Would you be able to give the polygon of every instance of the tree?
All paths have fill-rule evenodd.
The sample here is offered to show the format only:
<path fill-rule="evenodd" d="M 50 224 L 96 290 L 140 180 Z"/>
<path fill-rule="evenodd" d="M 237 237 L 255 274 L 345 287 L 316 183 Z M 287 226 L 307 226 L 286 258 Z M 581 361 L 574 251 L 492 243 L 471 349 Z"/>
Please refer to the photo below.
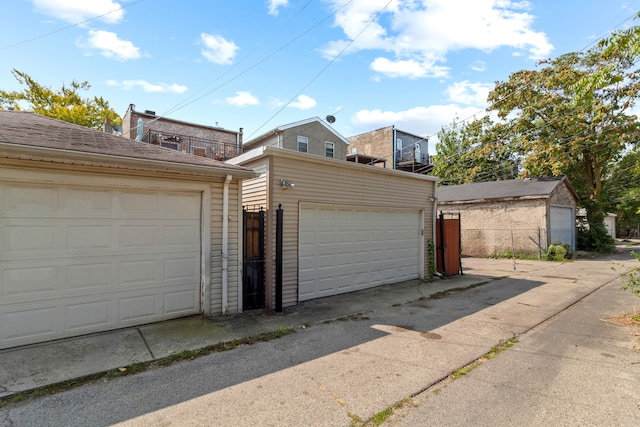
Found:
<path fill-rule="evenodd" d="M 498 82 L 489 96 L 491 107 L 506 122 L 502 129 L 508 129 L 512 148 L 525 157 L 523 176 L 567 175 L 581 197 L 581 204 L 586 208 L 590 232 L 589 241 L 585 242 L 590 249 L 607 250 L 612 242 L 607 237 L 603 222 L 603 180 L 613 162 L 619 159 L 628 145 L 635 143 L 639 125 L 635 116 L 631 112 L 640 91 L 640 72 L 635 66 L 632 56 L 623 53 L 604 55 L 602 46 L 583 53 L 569 53 L 554 59 L 540 61 L 538 70 L 525 70 L 513 73 L 506 82 Z M 576 90 L 577 84 L 590 76 L 594 76 L 603 68 L 607 69 L 612 83 L 593 92 L 589 102 L 583 102 Z"/>
<path fill-rule="evenodd" d="M 481 181 L 503 180 L 516 178 L 519 172 L 520 160 L 505 140 L 503 126 L 492 121 L 488 115 L 484 117 L 467 123 L 460 123 L 455 118 L 450 126 L 442 128 L 438 135 L 438 142 L 436 146 L 436 155 L 434 159 L 434 175 L 443 179 L 446 184 L 460 184 Z"/>
<path fill-rule="evenodd" d="M 20 111 L 22 104 L 26 104 L 26 109 L 34 113 L 96 129 L 101 130 L 108 119 L 114 124 L 122 124 L 122 119 L 109 105 L 108 101 L 101 97 L 83 98 L 79 95 L 79 90 L 88 90 L 92 87 L 87 81 L 79 82 L 74 80 L 67 86 L 63 85 L 60 90 L 55 91 L 48 87 L 42 85 L 25 73 L 14 69 L 12 73 L 18 82 L 27 87 L 20 92 L 15 91 L 11 92 L 0 90 L 0 107 L 5 108 L 11 106 Z"/>
<path fill-rule="evenodd" d="M 617 219 L 618 223 L 630 222 L 635 223 L 640 222 L 640 146 L 624 154 L 624 156 L 616 164 L 612 166 L 609 174 L 604 184 L 604 192 L 606 195 L 606 206 L 607 211 L 615 212 L 618 216 Z"/>

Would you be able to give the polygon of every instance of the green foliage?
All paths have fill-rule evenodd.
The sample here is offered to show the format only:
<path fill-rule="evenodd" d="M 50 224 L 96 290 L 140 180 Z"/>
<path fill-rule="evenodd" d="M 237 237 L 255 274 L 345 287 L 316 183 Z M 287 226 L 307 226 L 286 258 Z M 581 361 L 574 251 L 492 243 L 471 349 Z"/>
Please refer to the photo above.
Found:
<path fill-rule="evenodd" d="M 514 253 L 510 251 L 505 251 L 503 252 L 496 252 L 489 256 L 489 258 L 500 259 L 509 259 L 513 258 L 523 260 L 538 260 L 538 254 L 529 254 L 522 252 Z"/>
<path fill-rule="evenodd" d="M 616 213 L 618 222 L 628 221 L 635 222 L 640 222 L 640 147 L 627 151 L 618 162 L 612 166 L 605 182 L 603 191 L 606 196 L 604 201 L 606 211 Z"/>
<path fill-rule="evenodd" d="M 579 250 L 602 253 L 612 253 L 615 248 L 615 243 L 612 237 L 608 234 L 603 222 L 597 223 L 598 222 L 587 225 L 589 226 L 583 225 L 578 227 L 577 239 L 577 246 Z"/>
<path fill-rule="evenodd" d="M 466 123 L 460 123 L 455 118 L 450 126 L 442 128 L 438 135 L 438 142 L 436 146 L 436 155 L 433 160 L 434 166 L 433 174 L 443 179 L 446 184 L 454 185 L 480 181 L 502 180 L 516 178 L 519 172 L 520 159 L 516 156 L 508 143 L 508 137 L 504 137 L 504 130 L 501 125 L 493 122 L 488 115 L 483 118 Z"/>
<path fill-rule="evenodd" d="M 633 267 L 627 274 L 627 282 L 623 289 L 625 290 L 629 290 L 636 294 L 640 296 L 640 267 Z M 630 253 L 640 262 L 640 254 L 633 251 Z M 635 317 L 640 317 L 639 315 Z"/>
<path fill-rule="evenodd" d="M 545 259 L 549 261 L 563 261 L 567 253 L 567 249 L 562 245 L 550 245 L 547 250 L 545 255 Z"/>
<path fill-rule="evenodd" d="M 428 243 L 428 247 L 429 271 L 429 277 L 432 278 L 436 273 L 436 266 L 435 249 L 435 245 L 433 239 L 429 239 Z"/>
<path fill-rule="evenodd" d="M 511 147 L 525 158 L 523 176 L 551 176 L 566 175 L 580 196 L 582 205 L 587 209 L 587 219 L 590 226 L 589 245 L 599 251 L 606 250 L 606 233 L 602 234 L 600 226 L 604 217 L 603 211 L 605 198 L 602 185 L 612 165 L 621 158 L 630 145 L 637 144 L 636 136 L 640 125 L 632 111 L 640 93 L 640 69 L 626 56 L 604 56 L 600 46 L 586 52 L 569 53 L 554 59 L 541 61 L 537 70 L 523 70 L 512 74 L 507 81 L 498 83 L 489 96 L 492 107 L 509 126 Z M 590 103 L 578 102 L 574 87 L 581 79 L 595 74 L 605 65 L 616 79 L 616 84 L 595 92 Z"/>
<path fill-rule="evenodd" d="M 92 87 L 87 81 L 81 82 L 73 81 L 67 86 L 63 85 L 61 89 L 55 91 L 48 87 L 41 85 L 26 73 L 13 69 L 13 75 L 20 84 L 26 86 L 22 91 L 8 92 L 0 89 L 0 108 L 12 106 L 19 111 L 25 105 L 27 110 L 45 116 L 95 129 L 101 130 L 108 118 L 112 124 L 121 124 L 123 119 L 110 107 L 108 101 L 101 97 L 82 98 L 79 91 L 88 90 Z"/>

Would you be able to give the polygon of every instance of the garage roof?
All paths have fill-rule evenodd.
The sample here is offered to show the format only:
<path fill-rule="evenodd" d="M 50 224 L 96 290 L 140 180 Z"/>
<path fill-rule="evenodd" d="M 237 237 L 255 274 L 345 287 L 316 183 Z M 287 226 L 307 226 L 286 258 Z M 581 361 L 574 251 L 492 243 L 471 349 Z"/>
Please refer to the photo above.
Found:
<path fill-rule="evenodd" d="M 482 200 L 509 199 L 526 197 L 531 198 L 537 198 L 548 197 L 555 189 L 559 185 L 564 182 L 567 187 L 577 201 L 579 197 L 565 175 L 555 177 L 533 178 L 484 182 L 466 184 L 449 186 L 442 186 L 438 188 L 438 203 L 445 203 L 464 202 Z"/>
<path fill-rule="evenodd" d="M 68 152 L 84 153 L 88 157 L 102 156 L 123 160 L 134 160 L 140 163 L 169 163 L 174 164 L 177 169 L 183 166 L 200 169 L 250 177 L 254 175 L 252 171 L 240 166 L 228 164 L 215 160 L 149 144 L 102 132 L 82 126 L 58 120 L 29 112 L 5 110 L 0 110 L 0 144 L 5 144 Z M 4 149 L 11 146 L 5 145 Z"/>

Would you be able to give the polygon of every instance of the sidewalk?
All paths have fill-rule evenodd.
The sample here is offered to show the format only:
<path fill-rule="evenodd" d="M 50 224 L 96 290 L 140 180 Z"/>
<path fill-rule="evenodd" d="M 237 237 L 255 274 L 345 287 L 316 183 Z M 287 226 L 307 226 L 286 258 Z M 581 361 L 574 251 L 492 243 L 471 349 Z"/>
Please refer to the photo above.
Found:
<path fill-rule="evenodd" d="M 487 281 L 503 281 L 507 287 L 510 280 L 531 280 L 544 284 L 527 292 L 531 307 L 537 300 L 540 310 L 527 310 L 526 306 L 507 300 L 500 305 L 502 325 L 490 325 L 487 330 L 487 343 L 495 343 L 516 333 L 523 333 L 578 301 L 621 275 L 624 270 L 614 256 L 581 261 L 561 263 L 464 258 L 463 263 L 464 275 L 430 282 L 411 281 L 302 303 L 281 313 L 256 312 L 222 318 L 208 319 L 201 317 L 192 317 L 88 336 L 0 351 L 0 397 L 71 380 L 84 376 L 166 357 L 184 350 L 192 350 L 215 344 L 275 331 L 281 328 L 299 328 L 356 314 L 364 315 L 450 290 L 456 290 Z M 451 372 L 460 367 L 460 357 L 443 362 L 445 372 Z M 466 360 L 481 356 L 486 350 L 478 346 L 473 353 L 461 356 Z M 635 262 L 626 254 L 624 265 L 631 266 Z M 508 324 L 508 334 L 500 332 Z"/>

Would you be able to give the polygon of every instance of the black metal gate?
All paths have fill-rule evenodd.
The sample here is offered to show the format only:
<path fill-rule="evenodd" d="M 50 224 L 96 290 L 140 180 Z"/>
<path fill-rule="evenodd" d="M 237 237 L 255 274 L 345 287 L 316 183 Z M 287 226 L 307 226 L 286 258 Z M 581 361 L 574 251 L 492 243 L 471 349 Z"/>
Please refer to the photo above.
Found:
<path fill-rule="evenodd" d="M 265 308 L 265 287 L 264 283 L 265 273 L 265 211 L 261 208 L 257 211 L 250 212 L 244 208 L 243 213 L 244 242 L 243 253 L 243 310 L 256 309 L 260 309 Z"/>

